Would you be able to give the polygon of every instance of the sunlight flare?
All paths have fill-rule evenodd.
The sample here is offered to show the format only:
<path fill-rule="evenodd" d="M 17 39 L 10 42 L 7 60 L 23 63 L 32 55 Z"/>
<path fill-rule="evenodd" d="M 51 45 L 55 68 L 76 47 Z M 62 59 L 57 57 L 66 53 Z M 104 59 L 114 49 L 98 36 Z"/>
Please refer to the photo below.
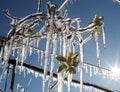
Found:
<path fill-rule="evenodd" d="M 117 66 L 115 66 L 111 68 L 112 76 L 112 78 L 116 79 L 120 78 L 120 68 Z"/>

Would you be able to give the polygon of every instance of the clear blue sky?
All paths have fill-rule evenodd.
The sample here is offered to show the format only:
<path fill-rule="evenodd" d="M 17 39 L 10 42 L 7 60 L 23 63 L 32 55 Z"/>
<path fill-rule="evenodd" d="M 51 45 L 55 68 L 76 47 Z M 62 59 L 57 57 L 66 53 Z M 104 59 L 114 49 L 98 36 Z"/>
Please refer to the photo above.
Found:
<path fill-rule="evenodd" d="M 114 2 L 111 0 L 72 0 L 74 1 L 73 4 L 68 3 L 68 5 L 66 6 L 68 10 L 68 16 L 72 18 L 76 18 L 77 17 L 81 19 L 81 27 L 87 26 L 89 20 L 91 20 L 94 16 L 96 14 L 103 16 L 104 16 L 105 29 L 106 35 L 106 48 L 103 47 L 102 42 L 102 38 L 100 41 L 100 47 L 101 65 L 104 67 L 109 68 L 109 66 L 113 66 L 117 64 L 119 67 L 120 65 L 120 44 L 119 39 L 120 41 L 120 6 L 118 3 Z M 36 12 L 37 6 L 37 0 L 6 0 L 0 0 L 0 36 L 6 36 L 8 31 L 9 31 L 10 27 L 9 23 L 12 21 L 5 16 L 4 15 L 2 11 L 4 9 L 9 9 L 12 15 L 19 17 L 23 17 L 29 14 L 34 13 Z M 113 89 L 120 90 L 120 80 L 114 80 L 107 78 L 103 79 L 102 77 L 98 76 L 88 77 L 89 74 L 85 74 L 85 76 L 86 76 L 84 80 L 86 81 Z M 86 44 L 85 55 L 85 61 L 89 63 L 97 65 L 97 60 L 95 54 L 96 53 L 95 46 L 93 40 Z M 28 88 L 27 92 L 40 92 L 42 85 L 41 86 L 42 79 L 40 78 L 37 79 L 35 78 L 34 77 L 31 85 L 30 88 Z M 46 11 L 46 7 L 45 5 L 47 1 L 50 1 L 57 4 L 60 6 L 64 0 L 42 0 L 42 9 L 45 13 Z M 16 78 L 16 82 L 20 82 L 21 84 L 26 85 L 25 81 L 27 81 L 30 79 L 31 75 L 28 75 L 26 79 L 22 76 L 17 76 Z M 31 61 L 29 62 L 32 62 L 33 58 L 36 58 L 35 62 L 36 61 L 37 63 L 37 57 L 33 56 L 35 57 L 30 57 Z M 75 92 L 79 92 L 78 90 Z M 2 85 L 0 85 L 0 86 L 4 86 Z"/>

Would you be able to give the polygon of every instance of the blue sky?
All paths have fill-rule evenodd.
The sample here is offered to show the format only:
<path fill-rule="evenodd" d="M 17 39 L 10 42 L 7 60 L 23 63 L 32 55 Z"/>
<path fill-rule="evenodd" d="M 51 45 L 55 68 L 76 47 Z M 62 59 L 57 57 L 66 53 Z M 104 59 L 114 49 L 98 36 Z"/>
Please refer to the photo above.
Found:
<path fill-rule="evenodd" d="M 88 21 L 92 19 L 96 13 L 97 14 L 103 16 L 104 16 L 105 29 L 106 35 L 106 48 L 103 47 L 101 37 L 100 42 L 100 48 L 101 64 L 103 67 L 110 68 L 110 66 L 114 66 L 117 64 L 119 67 L 120 65 L 120 42 L 119 43 L 120 35 L 120 6 L 118 3 L 114 2 L 111 0 L 73 0 L 73 4 L 67 3 L 69 4 L 65 7 L 68 9 L 68 17 L 75 18 L 77 17 L 81 19 L 81 27 L 84 27 L 88 25 Z M 5 16 L 4 15 L 2 11 L 4 9 L 9 9 L 12 15 L 19 17 L 23 17 L 29 14 L 34 13 L 36 12 L 37 6 L 37 0 L 7 0 L 9 1 L 4 0 L 0 0 L 0 36 L 6 36 L 8 31 L 9 31 L 10 27 L 9 23 L 12 21 Z M 120 90 L 120 86 L 119 88 L 120 83 L 119 80 L 113 80 L 109 78 L 105 78 L 104 80 L 101 76 L 98 76 L 88 77 L 89 74 L 85 74 L 85 76 L 87 76 L 84 80 L 86 81 L 113 89 Z M 85 61 L 89 63 L 97 65 L 97 60 L 95 54 L 96 53 L 95 48 L 94 42 L 92 39 L 90 42 L 86 44 L 85 55 Z M 42 82 L 41 78 L 33 78 L 33 83 L 32 83 L 30 88 L 28 88 L 27 92 L 40 92 L 42 86 L 41 83 Z M 25 78 L 21 75 L 16 77 L 16 82 L 20 82 L 26 85 L 27 84 L 23 81 L 27 81 L 30 79 L 31 75 L 28 75 L 27 78 Z M 43 0 L 42 1 L 42 9 L 45 13 L 46 11 L 46 7 L 45 5 L 48 0 Z M 64 0 L 49 0 L 50 1 L 57 4 L 60 6 Z M 33 57 L 34 59 L 35 57 L 37 62 L 37 57 L 34 54 L 32 58 L 31 56 L 29 60 L 28 58 L 28 62 L 30 59 L 32 63 Z M 79 92 L 78 90 L 75 92 Z M 4 86 L 2 85 L 0 85 L 0 86 Z"/>

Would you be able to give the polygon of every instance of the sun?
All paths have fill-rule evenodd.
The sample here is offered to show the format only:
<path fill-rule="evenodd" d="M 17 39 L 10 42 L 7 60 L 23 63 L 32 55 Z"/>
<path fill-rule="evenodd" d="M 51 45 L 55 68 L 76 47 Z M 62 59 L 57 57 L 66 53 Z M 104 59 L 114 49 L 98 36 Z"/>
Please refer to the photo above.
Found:
<path fill-rule="evenodd" d="M 114 66 L 111 68 L 111 72 L 112 78 L 116 79 L 120 79 L 120 68 L 118 66 Z"/>

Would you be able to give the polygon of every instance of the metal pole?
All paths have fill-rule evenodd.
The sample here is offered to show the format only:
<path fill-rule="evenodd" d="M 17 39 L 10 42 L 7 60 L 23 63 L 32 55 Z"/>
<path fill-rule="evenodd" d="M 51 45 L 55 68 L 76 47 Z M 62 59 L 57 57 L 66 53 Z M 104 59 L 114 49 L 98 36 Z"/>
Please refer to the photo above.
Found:
<path fill-rule="evenodd" d="M 10 92 L 13 92 L 14 84 L 15 76 L 15 72 L 16 66 L 17 65 L 13 64 L 12 76 L 10 88 Z"/>

